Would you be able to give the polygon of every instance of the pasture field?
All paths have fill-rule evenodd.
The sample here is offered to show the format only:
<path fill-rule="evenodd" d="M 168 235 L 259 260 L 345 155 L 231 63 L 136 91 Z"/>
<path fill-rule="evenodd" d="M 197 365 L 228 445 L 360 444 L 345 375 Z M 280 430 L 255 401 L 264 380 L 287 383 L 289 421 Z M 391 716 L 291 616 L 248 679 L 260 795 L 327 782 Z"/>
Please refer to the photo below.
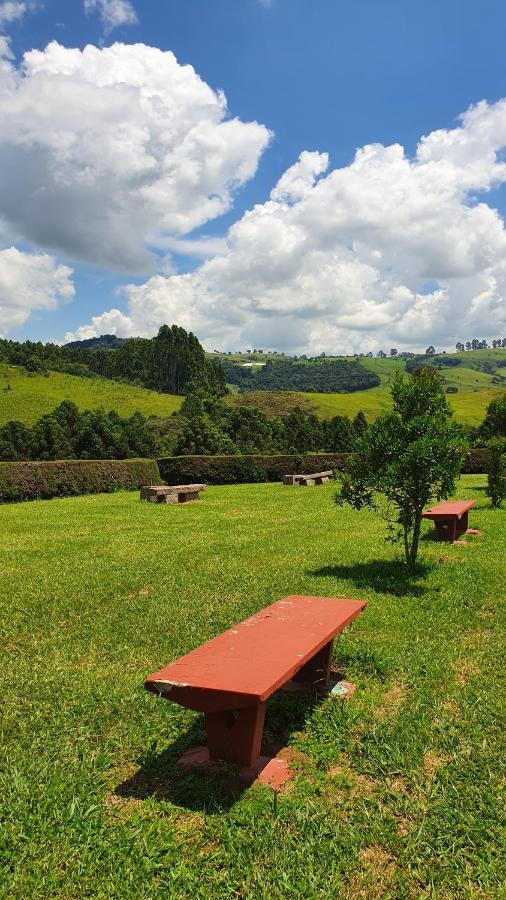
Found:
<path fill-rule="evenodd" d="M 28 374 L 23 367 L 0 362 L 0 425 L 13 419 L 32 426 L 42 415 L 50 412 L 64 400 L 74 401 L 80 410 L 97 409 L 101 407 L 107 410 L 114 410 L 122 416 L 129 416 L 138 411 L 147 416 L 168 416 L 181 406 L 182 397 L 165 394 L 102 378 L 88 378 L 50 371 L 47 375 L 39 374 Z"/>
<path fill-rule="evenodd" d="M 482 530 L 464 549 L 436 542 L 425 523 L 419 574 L 408 580 L 376 514 L 334 507 L 332 484 L 306 490 L 273 484 L 209 488 L 200 502 L 177 507 L 140 503 L 136 492 L 7 505 L 0 508 L 2 658 L 0 895 L 11 900 L 34 898 L 272 898 L 500 898 L 506 885 L 500 830 L 503 750 L 504 607 L 506 512 L 489 508 L 482 476 L 463 476 L 458 496 L 479 499 L 469 523 Z M 330 697 L 322 702 L 278 695 L 269 704 L 266 735 L 289 746 L 295 776 L 275 800 L 270 788 L 256 785 L 241 791 L 231 771 L 225 779 L 181 772 L 174 764 L 184 750 L 203 739 L 200 716 L 143 691 L 144 676 L 273 601 L 291 593 L 367 598 L 368 608 L 336 644 L 335 663 L 359 688 L 348 705 Z"/>
<path fill-rule="evenodd" d="M 227 398 L 229 405 L 253 405 L 263 410 L 266 414 L 274 417 L 286 415 L 297 405 L 307 412 L 313 412 L 321 418 L 330 418 L 337 415 L 347 416 L 352 419 L 359 410 L 363 411 L 367 419 L 371 421 L 391 408 L 391 399 L 390 388 L 386 385 L 358 392 L 337 394 L 325 393 L 277 392 L 263 392 L 259 391 L 239 393 Z M 471 391 L 448 395 L 449 404 L 454 410 L 456 420 L 464 424 L 476 426 L 483 422 L 488 404 L 498 394 L 488 386 L 487 390 Z M 472 373 L 479 375 L 483 373 Z"/>

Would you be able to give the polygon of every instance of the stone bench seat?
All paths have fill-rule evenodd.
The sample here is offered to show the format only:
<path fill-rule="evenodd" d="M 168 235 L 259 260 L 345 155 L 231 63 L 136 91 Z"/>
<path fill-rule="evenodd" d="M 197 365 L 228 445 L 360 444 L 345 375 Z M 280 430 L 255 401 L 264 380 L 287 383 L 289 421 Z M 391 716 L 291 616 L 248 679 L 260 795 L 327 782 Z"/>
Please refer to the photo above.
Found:
<path fill-rule="evenodd" d="M 287 475 L 283 476 L 283 484 L 288 485 L 311 486 L 311 485 L 327 483 L 330 479 L 334 477 L 334 472 L 331 470 L 322 472 L 307 474 Z"/>
<path fill-rule="evenodd" d="M 187 502 L 198 499 L 200 492 L 206 489 L 206 485 L 202 484 L 190 484 L 188 485 L 175 485 L 171 486 L 163 485 L 156 485 L 145 486 L 141 488 L 140 499 L 154 503 L 162 503 L 171 504 Z"/>

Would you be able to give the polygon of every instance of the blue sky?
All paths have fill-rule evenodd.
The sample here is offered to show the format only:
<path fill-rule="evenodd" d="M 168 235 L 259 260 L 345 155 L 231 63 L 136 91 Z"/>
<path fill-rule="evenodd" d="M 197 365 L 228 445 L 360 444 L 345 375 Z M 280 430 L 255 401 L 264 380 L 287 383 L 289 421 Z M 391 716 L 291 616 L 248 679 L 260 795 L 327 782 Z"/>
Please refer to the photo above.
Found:
<path fill-rule="evenodd" d="M 177 227 L 177 244 L 162 264 L 160 243 L 153 250 L 160 273 L 128 265 L 121 270 L 90 252 L 77 252 L 39 228 L 34 231 L 6 213 L 7 225 L 0 232 L 0 248 L 16 247 L 22 254 L 49 254 L 56 265 L 72 267 L 73 294 L 29 306 L 29 315 L 12 315 L 0 329 L 14 339 L 60 339 L 86 325 L 92 333 L 91 320 L 116 307 L 130 321 L 119 321 L 118 333 L 152 333 L 162 313 L 190 326 L 208 342 L 230 349 L 255 341 L 290 349 L 336 349 L 434 343 L 449 346 L 457 338 L 502 336 L 504 328 L 502 217 L 505 210 L 502 174 L 481 173 L 469 186 L 465 171 L 502 152 L 502 110 L 494 106 L 506 95 L 505 8 L 501 2 L 453 0 L 407 3 L 400 0 L 357 0 L 349 4 L 336 0 L 154 0 L 111 0 L 134 10 L 137 22 L 106 29 L 98 7 L 85 13 L 83 0 L 28 0 L 23 15 L 3 22 L 3 34 L 9 38 L 14 70 L 27 50 L 43 50 L 52 40 L 67 48 L 137 43 L 173 52 L 180 66 L 190 64 L 209 88 L 226 93 L 229 118 L 258 123 L 272 132 L 268 145 L 255 149 L 257 170 L 230 189 L 230 208 L 219 214 L 192 218 L 187 230 Z M 413 222 L 413 235 L 426 228 L 422 251 L 417 244 L 401 246 L 394 228 L 387 245 L 371 238 L 371 223 L 354 215 L 378 170 L 384 178 L 385 160 L 371 162 L 355 197 L 346 186 L 331 202 L 350 203 L 337 232 L 328 230 L 313 247 L 305 271 L 286 268 L 285 285 L 306 285 L 307 298 L 290 301 L 270 271 L 252 287 L 245 258 L 248 247 L 258 273 L 268 252 L 256 241 L 252 246 L 242 217 L 257 204 L 264 205 L 277 182 L 304 152 L 329 155 L 328 168 L 306 177 L 311 188 L 338 168 L 348 174 L 356 150 L 367 145 L 402 145 L 407 159 L 413 159 L 421 136 L 442 129 L 449 133 L 460 126 L 458 116 L 483 99 L 488 103 L 489 117 L 470 126 L 475 144 L 483 134 L 483 147 L 467 160 L 450 150 L 449 160 L 460 169 L 449 207 L 440 211 L 442 232 L 455 229 L 455 240 L 467 248 L 469 258 L 443 264 L 432 246 L 438 223 Z M 233 223 L 240 223 L 234 259 L 225 265 L 212 260 L 211 268 L 181 243 L 203 235 L 225 237 Z M 283 200 L 290 210 L 276 210 L 276 222 L 266 209 L 273 232 L 267 269 L 288 227 L 302 229 L 303 205 L 318 200 L 312 197 Z M 482 200 L 492 212 L 487 223 L 466 220 L 466 211 Z M 338 283 L 334 306 L 331 289 L 317 281 L 318 267 L 332 273 Z M 51 116 L 62 115 L 48 107 L 42 128 L 51 129 Z M 418 271 L 412 260 L 432 245 Z M 180 282 L 183 273 L 198 273 L 191 282 Z M 64 64 L 52 78 L 66 79 Z M 429 283 L 431 303 L 421 300 Z M 467 133 L 458 138 L 461 146 L 469 143 Z M 116 293 L 122 285 L 130 286 L 127 294 Z M 80 215 L 67 207 L 61 215 Z M 171 237 L 170 220 L 162 230 Z M 476 300 L 486 291 L 495 296 Z M 233 171 L 228 183 L 238 183 Z M 306 233 L 300 247 L 309 246 Z M 381 232 L 381 219 L 372 230 Z M 138 309 L 150 310 L 143 319 Z"/>

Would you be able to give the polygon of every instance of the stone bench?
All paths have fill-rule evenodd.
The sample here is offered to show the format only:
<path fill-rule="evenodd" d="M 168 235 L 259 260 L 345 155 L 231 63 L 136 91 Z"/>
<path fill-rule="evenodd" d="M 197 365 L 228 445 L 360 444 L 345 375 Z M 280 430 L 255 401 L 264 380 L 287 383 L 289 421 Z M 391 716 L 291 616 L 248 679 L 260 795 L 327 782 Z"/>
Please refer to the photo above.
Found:
<path fill-rule="evenodd" d="M 140 493 L 140 499 L 154 503 L 164 503 L 169 504 L 182 503 L 198 499 L 200 492 L 206 489 L 206 485 L 202 484 L 190 484 L 187 485 L 163 486 L 165 485 L 155 486 L 151 485 L 142 487 Z"/>
<path fill-rule="evenodd" d="M 302 475 L 287 475 L 283 476 L 283 484 L 288 485 L 311 486 L 311 485 L 327 483 L 330 479 L 334 477 L 334 474 L 332 470 L 327 471 Z"/>

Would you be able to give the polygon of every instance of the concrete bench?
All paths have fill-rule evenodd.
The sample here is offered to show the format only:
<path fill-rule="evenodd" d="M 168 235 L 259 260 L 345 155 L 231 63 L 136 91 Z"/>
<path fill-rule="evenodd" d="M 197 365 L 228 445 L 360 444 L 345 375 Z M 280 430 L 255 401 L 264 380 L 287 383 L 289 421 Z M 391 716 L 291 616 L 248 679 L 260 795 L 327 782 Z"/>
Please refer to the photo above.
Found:
<path fill-rule="evenodd" d="M 366 605 L 365 601 L 305 596 L 287 596 L 148 677 L 145 684 L 147 690 L 188 708 L 204 713 L 210 758 L 252 766 L 260 754 L 266 703 L 272 694 L 293 679 L 318 689 L 328 688 L 333 639 L 360 614 Z"/>
<path fill-rule="evenodd" d="M 457 542 L 457 537 L 466 534 L 478 534 L 479 532 L 473 529 L 468 529 L 468 511 L 476 504 L 476 500 L 468 501 L 445 501 L 423 512 L 423 518 L 433 520 L 435 525 L 438 539 L 442 541 L 448 541 Z"/>
<path fill-rule="evenodd" d="M 145 486 L 141 488 L 139 499 L 154 503 L 182 503 L 198 499 L 200 492 L 206 489 L 206 485 L 202 484 L 191 484 L 189 485 L 163 486 Z"/>
<path fill-rule="evenodd" d="M 327 483 L 334 475 L 333 470 L 322 472 L 303 475 L 287 475 L 283 476 L 283 484 L 288 485 L 310 486 L 316 484 L 320 484 Z"/>

